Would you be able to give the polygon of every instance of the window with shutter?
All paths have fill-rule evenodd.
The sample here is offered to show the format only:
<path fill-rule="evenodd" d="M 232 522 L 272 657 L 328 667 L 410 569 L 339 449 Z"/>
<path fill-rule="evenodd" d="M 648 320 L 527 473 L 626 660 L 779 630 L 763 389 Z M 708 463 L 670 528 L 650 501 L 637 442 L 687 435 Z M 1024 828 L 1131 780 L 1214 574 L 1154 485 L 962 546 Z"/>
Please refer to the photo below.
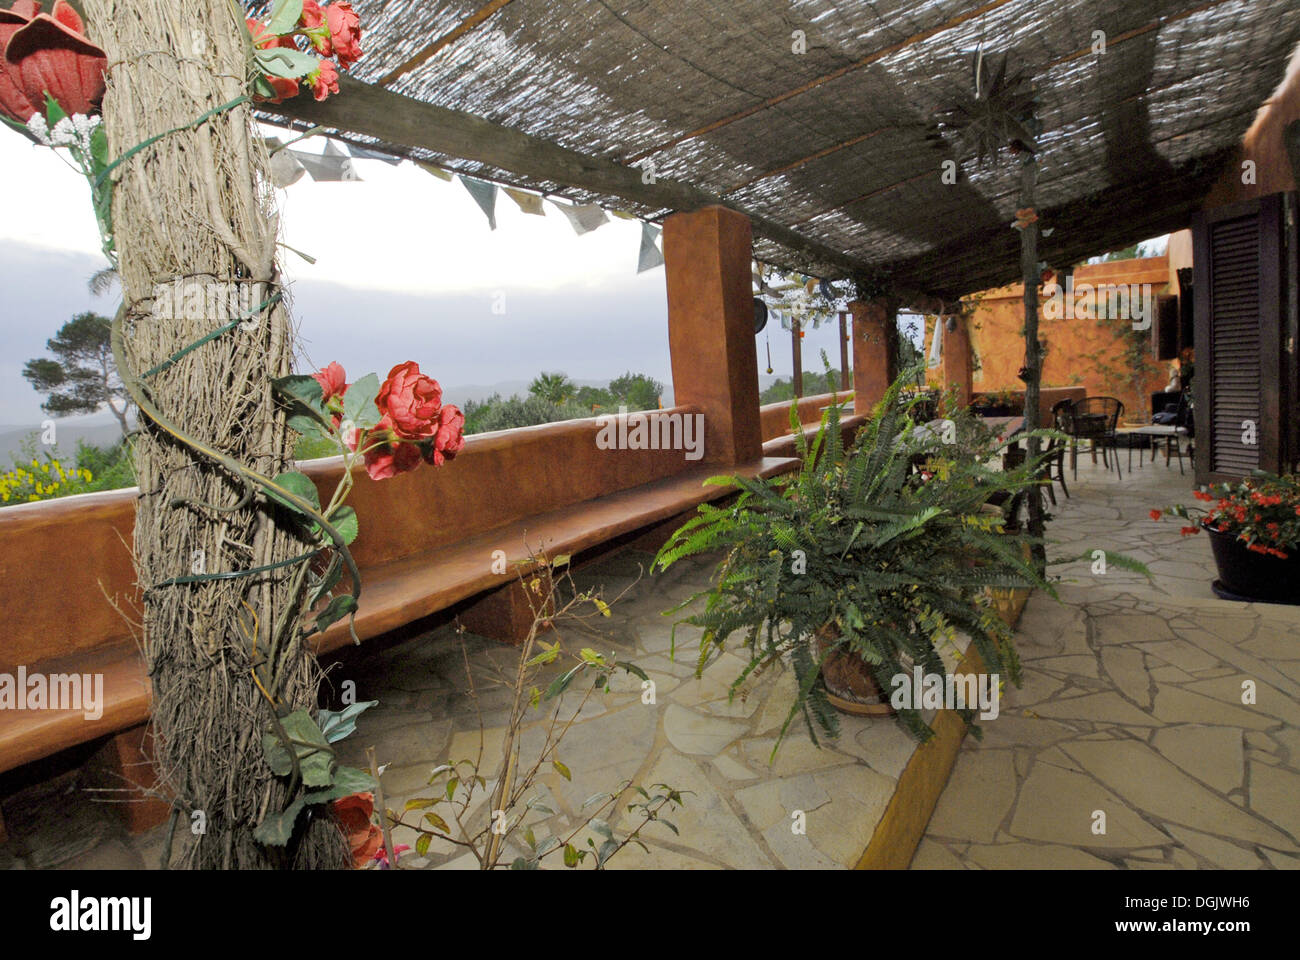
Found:
<path fill-rule="evenodd" d="M 1202 212 L 1194 219 L 1194 290 L 1196 369 L 1193 391 L 1196 402 L 1197 482 L 1239 479 L 1257 469 L 1278 470 L 1280 454 L 1281 372 L 1281 194 Z"/>

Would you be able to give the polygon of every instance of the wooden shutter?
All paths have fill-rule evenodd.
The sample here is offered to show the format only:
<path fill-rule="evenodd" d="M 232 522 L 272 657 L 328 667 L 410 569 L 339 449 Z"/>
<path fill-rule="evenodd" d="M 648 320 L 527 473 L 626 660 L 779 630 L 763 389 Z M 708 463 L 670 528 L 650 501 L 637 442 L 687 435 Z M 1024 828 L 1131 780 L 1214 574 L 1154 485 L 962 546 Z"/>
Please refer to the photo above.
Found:
<path fill-rule="evenodd" d="M 1280 465 L 1281 361 L 1281 194 L 1200 212 L 1194 220 L 1194 294 L 1196 362 L 1193 388 L 1196 405 L 1197 482 L 1238 479 L 1259 468 L 1277 472 Z M 1243 442 L 1252 423 L 1256 443 Z"/>

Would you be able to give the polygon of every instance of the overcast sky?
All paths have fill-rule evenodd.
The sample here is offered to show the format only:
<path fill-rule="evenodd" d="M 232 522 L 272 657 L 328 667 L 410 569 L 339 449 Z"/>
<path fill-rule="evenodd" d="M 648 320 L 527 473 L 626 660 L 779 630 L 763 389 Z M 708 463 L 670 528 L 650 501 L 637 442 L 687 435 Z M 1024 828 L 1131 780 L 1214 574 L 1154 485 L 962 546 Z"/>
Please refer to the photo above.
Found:
<path fill-rule="evenodd" d="M 641 226 L 615 217 L 596 231 L 578 237 L 562 214 L 548 204 L 546 217 L 524 215 L 506 195 L 499 194 L 495 232 L 460 182 L 443 182 L 407 161 L 396 167 L 377 160 L 356 160 L 361 182 L 314 183 L 307 175 L 277 195 L 285 219 L 284 242 L 317 258 L 314 266 L 287 250 L 282 256 L 302 341 L 303 369 L 339 359 L 352 377 L 414 359 L 452 393 L 464 387 L 530 379 L 541 370 L 560 370 L 577 379 L 607 380 L 631 369 L 671 383 L 663 267 L 636 274 Z M 88 276 L 104 265 L 85 181 L 49 150 L 35 147 L 12 131 L 0 128 L 0 163 L 7 187 L 0 215 L 0 425 L 27 424 L 41 421 L 40 398 L 20 376 L 24 361 L 44 353 L 44 343 L 73 313 L 91 309 L 111 316 L 117 301 L 93 298 L 85 288 Z M 819 350 L 825 349 L 838 367 L 838 341 L 833 326 L 806 332 L 803 366 L 820 370 Z M 777 375 L 790 375 L 790 333 L 770 329 L 772 363 Z M 766 373 L 766 339 L 757 339 L 759 373 Z M 295 146 L 319 154 L 325 142 L 317 138 Z M 504 302 L 504 314 L 493 313 L 493 302 Z"/>

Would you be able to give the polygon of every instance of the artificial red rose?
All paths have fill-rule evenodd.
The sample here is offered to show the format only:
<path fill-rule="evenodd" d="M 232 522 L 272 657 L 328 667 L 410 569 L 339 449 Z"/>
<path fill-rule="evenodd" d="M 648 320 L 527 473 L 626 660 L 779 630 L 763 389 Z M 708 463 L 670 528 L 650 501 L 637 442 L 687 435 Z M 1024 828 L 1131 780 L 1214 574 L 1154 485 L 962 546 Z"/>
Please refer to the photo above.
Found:
<path fill-rule="evenodd" d="M 333 49 L 330 31 L 323 10 L 315 0 L 304 0 L 302 12 L 299 23 L 316 52 L 325 57 L 333 56 Z"/>
<path fill-rule="evenodd" d="M 382 416 L 390 419 L 394 430 L 400 437 L 417 440 L 433 437 L 439 423 L 438 418 L 442 394 L 441 388 L 435 380 L 420 373 L 418 363 L 410 361 L 394 366 L 380 388 L 375 402 Z"/>
<path fill-rule="evenodd" d="M 267 26 L 254 19 L 248 18 L 246 23 L 256 48 L 265 49 L 280 47 L 297 50 L 292 37 L 275 35 L 267 32 Z M 277 104 L 297 96 L 300 91 L 299 80 L 268 75 L 263 78 L 275 92 L 273 97 L 256 96 L 256 100 Z"/>
<path fill-rule="evenodd" d="M 0 9 L 0 113 L 24 124 L 38 111 L 38 107 L 28 99 L 20 86 L 17 68 L 11 68 L 3 55 L 7 42 L 18 29 L 27 24 L 39 11 L 39 4 L 31 0 L 18 0 L 11 9 Z"/>
<path fill-rule="evenodd" d="M 463 413 L 457 406 L 448 404 L 442 407 L 439 413 L 439 420 L 432 444 L 425 450 L 424 457 L 425 461 L 436 466 L 441 466 L 445 460 L 452 460 L 465 446 L 463 431 L 465 420 Z"/>
<path fill-rule="evenodd" d="M 374 799 L 372 793 L 357 793 L 333 801 L 333 808 L 347 838 L 352 855 L 354 868 L 363 868 L 383 845 L 382 831 L 370 821 L 374 810 Z"/>
<path fill-rule="evenodd" d="M 334 2 L 325 6 L 323 10 L 330 32 L 333 49 L 340 65 L 345 69 L 362 57 L 363 53 L 360 47 L 361 32 L 359 15 L 354 12 L 350 2 Z"/>
<path fill-rule="evenodd" d="M 414 469 L 421 463 L 421 454 L 418 446 L 410 442 L 403 442 L 396 436 L 391 419 L 386 415 L 375 428 L 366 434 L 364 442 L 365 447 L 364 460 L 367 472 L 372 480 L 383 480 Z"/>
<path fill-rule="evenodd" d="M 343 367 L 337 362 L 333 362 L 312 375 L 322 388 L 322 402 L 327 403 L 335 397 L 343 397 L 349 385 L 346 381 L 346 375 Z"/>
<path fill-rule="evenodd" d="M 18 18 L 28 11 L 32 15 L 6 38 L 4 45 L 4 65 L 8 76 L 35 110 L 43 109 L 47 92 L 68 115 L 95 113 L 105 91 L 104 73 L 107 63 L 105 51 L 88 40 L 81 17 L 63 0 L 57 0 L 50 15 L 38 13 L 39 5 L 23 3 L 14 5 Z M 29 115 L 19 118 L 25 123 Z"/>
<path fill-rule="evenodd" d="M 338 79 L 339 75 L 333 61 L 326 59 L 321 61 L 318 70 L 306 78 L 311 85 L 314 98 L 317 102 L 325 100 L 330 94 L 337 94 L 339 90 Z"/>

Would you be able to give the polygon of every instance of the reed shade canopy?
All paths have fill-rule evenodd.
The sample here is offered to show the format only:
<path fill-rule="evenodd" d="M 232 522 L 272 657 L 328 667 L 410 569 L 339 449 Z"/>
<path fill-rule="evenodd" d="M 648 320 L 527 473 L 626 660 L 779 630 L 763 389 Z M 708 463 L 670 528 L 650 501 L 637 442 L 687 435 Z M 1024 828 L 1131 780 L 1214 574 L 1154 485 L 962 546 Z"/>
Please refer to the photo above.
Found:
<path fill-rule="evenodd" d="M 1045 229 L 1039 256 L 1058 265 L 1184 226 L 1282 74 L 1300 34 L 1300 5 L 1293 0 L 816 0 L 789 4 L 760 0 L 442 0 L 352 0 L 365 26 L 364 56 L 344 80 L 343 94 L 319 104 L 306 97 L 264 107 L 264 116 L 324 125 L 346 140 L 501 182 L 601 204 L 649 218 L 718 201 L 752 216 L 757 259 L 830 279 L 851 277 L 947 298 L 1018 279 L 1017 165 L 998 161 L 979 169 L 935 123 L 935 115 L 971 87 L 970 54 L 1011 52 L 1026 65 L 1038 91 L 1040 177 L 1036 196 Z M 942 182 L 945 160 L 961 163 L 958 183 Z M 807 52 L 795 53 L 802 30 Z M 641 174 L 652 162 L 654 183 Z"/>

